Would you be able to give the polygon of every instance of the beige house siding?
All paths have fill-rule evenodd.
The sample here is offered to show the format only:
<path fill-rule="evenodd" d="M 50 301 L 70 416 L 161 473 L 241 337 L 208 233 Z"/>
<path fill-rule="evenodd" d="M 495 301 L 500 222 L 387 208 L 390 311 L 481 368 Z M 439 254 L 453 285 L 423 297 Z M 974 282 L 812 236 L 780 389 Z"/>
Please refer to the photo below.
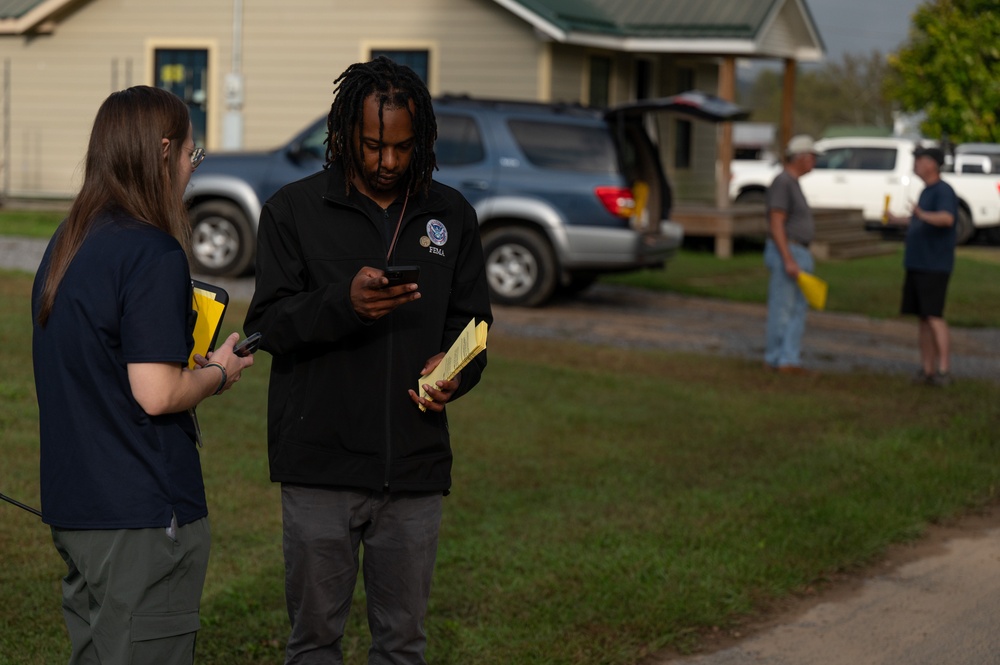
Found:
<path fill-rule="evenodd" d="M 633 81 L 634 57 L 629 54 L 608 54 L 612 59 L 612 78 L 610 88 L 609 105 L 613 106 L 634 99 L 634 85 Z"/>
<path fill-rule="evenodd" d="M 398 0 L 380 3 L 375 13 L 369 0 L 296 2 L 314 7 L 301 13 L 313 17 L 305 26 L 301 20 L 278 19 L 274 14 L 299 13 L 282 10 L 254 11 L 252 4 L 244 10 L 243 70 L 246 83 L 246 101 L 244 112 L 246 148 L 254 149 L 278 145 L 330 107 L 334 80 L 349 64 L 368 59 L 372 49 L 427 49 L 430 55 L 430 92 L 536 99 L 538 93 L 537 62 L 542 50 L 528 26 L 489 0 Z"/>
<path fill-rule="evenodd" d="M 0 60 L 9 63 L 9 143 L 3 153 L 10 159 L 9 171 L 3 174 L 3 184 L 11 196 L 68 196 L 77 190 L 82 180 L 82 165 L 90 130 L 98 105 L 115 89 L 152 81 L 151 56 L 153 46 L 196 46 L 209 49 L 210 59 L 220 51 L 220 36 L 226 40 L 231 33 L 230 3 L 181 1 L 156 5 L 140 0 L 122 0 L 116 3 L 86 2 L 50 35 L 33 36 L 5 36 L 0 39 Z"/>
<path fill-rule="evenodd" d="M 663 163 L 673 187 L 674 195 L 676 201 L 714 203 L 717 154 L 717 139 L 719 126 L 713 123 L 695 120 L 690 121 L 692 132 L 692 148 L 689 167 L 677 168 L 677 134 L 678 118 L 661 114 L 658 122 L 660 138 L 666 138 L 660 142 Z M 718 86 L 718 70 L 711 61 L 684 59 L 675 59 L 662 71 L 661 84 L 665 86 L 664 94 L 675 94 L 683 91 L 684 86 L 677 75 L 680 70 L 690 70 L 693 76 L 693 88 L 714 93 Z"/>
<path fill-rule="evenodd" d="M 801 35 L 809 33 L 809 28 L 805 22 L 801 13 L 793 3 L 786 3 L 781 8 L 775 20 L 771 26 L 761 44 L 762 51 L 783 55 L 788 58 L 798 55 L 799 46 L 802 42 Z M 808 50 L 802 55 L 809 55 Z"/>
<path fill-rule="evenodd" d="M 281 144 L 330 107 L 334 78 L 351 63 L 368 59 L 371 49 L 421 49 L 429 52 L 429 84 L 431 92 L 572 103 L 588 101 L 589 59 L 593 53 L 611 58 L 610 103 L 629 101 L 635 94 L 635 62 L 640 56 L 652 62 L 654 96 L 679 92 L 671 78 L 675 69 L 671 56 L 651 54 L 643 56 L 547 41 L 530 25 L 492 0 L 385 0 L 376 6 L 369 0 L 285 0 L 281 5 L 263 0 L 243 0 L 241 73 L 243 77 L 242 138 L 245 149 L 267 149 Z M 0 73 L 9 64 L 9 116 L 1 119 L 9 129 L 9 141 L 0 148 L 0 187 L 8 196 L 71 197 L 80 185 L 86 143 L 96 109 L 109 93 L 133 84 L 154 84 L 153 57 L 158 48 L 195 48 L 207 51 L 206 144 L 210 156 L 222 146 L 226 75 L 233 70 L 233 0 L 173 0 L 168 3 L 151 3 L 147 0 L 86 0 L 74 5 L 49 35 L 0 35 Z M 692 167 L 673 174 L 686 192 L 713 192 L 714 127 L 697 122 Z M 714 92 L 715 62 L 691 55 L 689 62 L 698 67 L 697 87 Z M 670 139 L 670 123 L 663 123 L 666 139 Z M 671 169 L 670 154 L 663 162 Z"/>
<path fill-rule="evenodd" d="M 581 100 L 584 89 L 584 66 L 579 57 L 580 49 L 576 47 L 559 44 L 551 44 L 552 55 L 551 102 L 577 102 Z"/>
<path fill-rule="evenodd" d="M 243 7 L 242 72 L 244 79 L 243 140 L 246 149 L 266 149 L 281 143 L 330 107 L 334 78 L 351 63 L 367 59 L 372 48 L 421 48 L 429 51 L 431 92 L 538 100 L 542 90 L 539 65 L 546 48 L 527 24 L 490 0 L 391 0 L 374 7 L 369 0 L 289 0 L 280 7 L 262 0 L 246 0 Z M 47 36 L 0 36 L 0 62 L 10 62 L 10 137 L 4 153 L 11 161 L 0 182 L 10 196 L 71 196 L 82 181 L 82 162 L 93 117 L 102 100 L 115 89 L 154 82 L 153 55 L 156 48 L 200 48 L 208 50 L 207 147 L 210 153 L 221 145 L 224 77 L 232 70 L 233 0 L 178 0 L 157 4 L 143 0 L 89 1 L 73 11 Z"/>

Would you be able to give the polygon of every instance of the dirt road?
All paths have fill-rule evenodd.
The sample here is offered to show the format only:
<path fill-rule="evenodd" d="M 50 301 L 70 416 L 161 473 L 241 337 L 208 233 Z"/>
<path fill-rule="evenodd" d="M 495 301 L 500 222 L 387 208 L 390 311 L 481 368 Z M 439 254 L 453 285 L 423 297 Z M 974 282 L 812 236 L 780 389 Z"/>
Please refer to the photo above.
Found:
<path fill-rule="evenodd" d="M 581 296 L 538 309 L 495 308 L 496 330 L 507 334 L 570 339 L 593 342 L 710 353 L 762 360 L 766 312 L 763 305 L 735 303 L 604 285 L 598 285 Z M 803 344 L 803 362 L 814 370 L 839 372 L 860 369 L 909 375 L 916 370 L 918 357 L 915 320 L 878 320 L 852 315 L 810 312 Z M 1000 381 L 1000 329 L 952 329 L 953 371 L 956 377 L 974 377 Z"/>
<path fill-rule="evenodd" d="M 662 654 L 644 661 L 643 665 L 978 665 L 1000 663 L 1000 635 L 995 626 L 1000 607 L 1000 516 L 995 513 L 963 519 L 957 526 L 935 527 L 917 544 L 893 547 L 883 562 L 873 568 L 867 575 L 838 583 L 816 597 L 796 600 L 764 621 L 741 629 L 737 635 L 720 635 L 708 653 L 686 657 Z"/>
<path fill-rule="evenodd" d="M 575 298 L 561 300 L 539 309 L 496 307 L 495 331 L 505 334 L 570 339 L 588 342 L 711 353 L 751 359 L 762 358 L 765 317 L 764 306 L 689 297 L 599 284 Z M 877 320 L 860 316 L 810 312 L 803 344 L 804 364 L 820 371 L 849 371 L 858 369 L 910 375 L 917 366 L 916 325 L 912 320 Z M 1000 329 L 952 329 L 953 373 L 957 378 L 974 377 L 1000 381 Z M 0 267 L 34 271 L 44 249 L 45 241 L 0 237 Z M 235 300 L 250 300 L 253 287 L 252 278 L 236 280 L 205 278 L 226 288 Z"/>

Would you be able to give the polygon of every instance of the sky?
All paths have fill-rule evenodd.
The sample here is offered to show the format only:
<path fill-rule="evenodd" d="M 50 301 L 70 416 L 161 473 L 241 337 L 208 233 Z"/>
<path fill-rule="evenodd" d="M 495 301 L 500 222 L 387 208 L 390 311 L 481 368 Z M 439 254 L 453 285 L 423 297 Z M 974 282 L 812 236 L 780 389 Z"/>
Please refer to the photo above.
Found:
<path fill-rule="evenodd" d="M 805 0 L 826 46 L 828 62 L 839 62 L 845 52 L 862 55 L 870 53 L 873 49 L 886 53 L 895 51 L 907 39 L 912 12 L 926 0 Z"/>

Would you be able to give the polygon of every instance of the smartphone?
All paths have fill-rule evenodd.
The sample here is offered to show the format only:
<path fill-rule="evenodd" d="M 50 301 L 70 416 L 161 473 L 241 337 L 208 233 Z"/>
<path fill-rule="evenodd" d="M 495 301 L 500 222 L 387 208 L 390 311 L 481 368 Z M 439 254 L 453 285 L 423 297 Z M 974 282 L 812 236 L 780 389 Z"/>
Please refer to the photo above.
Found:
<path fill-rule="evenodd" d="M 418 266 L 389 266 L 383 275 L 389 280 L 387 287 L 397 286 L 403 284 L 414 283 L 418 282 L 420 270 Z"/>
<path fill-rule="evenodd" d="M 253 353 L 258 349 L 262 336 L 260 332 L 254 332 L 238 343 L 234 348 L 234 354 L 240 357 L 245 357 Z"/>

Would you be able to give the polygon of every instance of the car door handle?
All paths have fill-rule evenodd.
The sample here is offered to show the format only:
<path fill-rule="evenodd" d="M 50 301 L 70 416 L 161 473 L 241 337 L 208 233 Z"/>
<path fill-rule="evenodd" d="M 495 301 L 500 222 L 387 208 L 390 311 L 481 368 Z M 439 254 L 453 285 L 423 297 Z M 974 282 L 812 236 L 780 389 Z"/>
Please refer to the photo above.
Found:
<path fill-rule="evenodd" d="M 465 188 L 475 190 L 485 190 L 489 189 L 489 182 L 485 180 L 466 180 L 461 183 L 462 187 Z"/>
<path fill-rule="evenodd" d="M 837 184 L 843 184 L 847 182 L 847 180 L 845 176 L 836 176 L 833 181 Z"/>

